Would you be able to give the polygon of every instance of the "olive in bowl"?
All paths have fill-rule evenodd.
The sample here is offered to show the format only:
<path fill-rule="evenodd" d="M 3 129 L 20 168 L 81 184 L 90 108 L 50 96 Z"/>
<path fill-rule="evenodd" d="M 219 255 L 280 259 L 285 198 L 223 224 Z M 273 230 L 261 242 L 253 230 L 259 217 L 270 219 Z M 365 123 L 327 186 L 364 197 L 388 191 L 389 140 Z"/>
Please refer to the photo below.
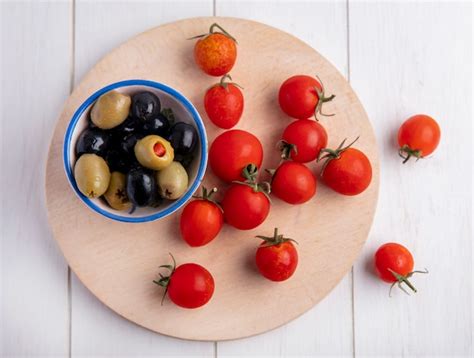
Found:
<path fill-rule="evenodd" d="M 201 183 L 207 166 L 207 138 L 203 123 L 198 113 L 190 101 L 177 91 L 160 83 L 144 80 L 128 80 L 111 84 L 99 90 L 86 99 L 73 115 L 65 134 L 63 152 L 65 171 L 72 188 L 81 200 L 92 210 L 112 220 L 135 223 L 151 221 L 165 217 L 179 210 L 192 196 Z M 172 132 L 178 123 L 186 124 L 189 132 L 193 132 L 194 147 L 186 155 L 188 165 L 184 168 L 178 161 L 184 156 L 174 157 L 175 150 L 182 152 L 182 143 L 188 143 Z M 113 121 L 108 121 L 106 116 L 96 118 L 97 114 L 112 113 Z M 180 139 L 172 146 L 170 138 Z M 171 111 L 174 115 L 174 119 L 166 115 Z M 102 107 L 94 110 L 97 105 Z M 113 95 L 107 99 L 112 91 Z"/>

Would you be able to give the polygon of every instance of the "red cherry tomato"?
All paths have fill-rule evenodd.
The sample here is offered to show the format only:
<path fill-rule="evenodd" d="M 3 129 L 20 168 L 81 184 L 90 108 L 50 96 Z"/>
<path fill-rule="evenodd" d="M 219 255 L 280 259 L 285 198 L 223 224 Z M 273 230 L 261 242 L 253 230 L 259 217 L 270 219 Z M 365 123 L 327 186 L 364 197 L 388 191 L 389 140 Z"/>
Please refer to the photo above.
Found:
<path fill-rule="evenodd" d="M 404 163 L 409 160 L 412 156 L 418 159 L 426 157 L 436 149 L 440 140 L 440 127 L 434 119 L 426 115 L 419 114 L 411 117 L 404 122 L 400 128 L 398 134 L 398 141 L 400 148 L 399 155 L 405 159 Z"/>
<path fill-rule="evenodd" d="M 362 193 L 370 184 L 372 177 L 372 168 L 369 160 L 365 154 L 359 150 L 354 148 L 349 148 L 353 143 L 346 147 L 342 148 L 344 141 L 336 150 L 324 149 L 320 152 L 328 153 L 319 160 L 328 159 L 323 168 L 322 176 L 324 183 L 337 192 L 344 195 L 356 195 Z"/>
<path fill-rule="evenodd" d="M 181 236 L 191 247 L 196 247 L 205 245 L 214 239 L 219 233 L 223 224 L 223 213 L 221 208 L 214 202 L 210 200 L 211 195 L 218 190 L 215 188 L 208 193 L 206 188 L 203 187 L 203 194 L 201 198 L 191 201 L 185 207 L 181 215 L 180 224 Z"/>
<path fill-rule="evenodd" d="M 316 160 L 321 150 L 327 146 L 327 133 L 323 126 L 313 120 L 305 119 L 301 119 L 293 122 L 287 126 L 282 135 L 283 158 L 290 158 L 296 162 L 304 163 Z"/>
<path fill-rule="evenodd" d="M 229 129 L 236 125 L 240 119 L 243 112 L 244 104 L 244 99 L 241 91 L 235 83 L 224 82 L 227 77 L 231 80 L 230 75 L 224 75 L 219 83 L 207 90 L 204 100 L 204 104 L 206 112 L 210 120 L 217 126 L 224 129 Z"/>
<path fill-rule="evenodd" d="M 259 271 L 265 278 L 277 282 L 286 280 L 294 274 L 298 264 L 298 254 L 294 245 L 293 244 L 291 239 L 285 238 L 281 235 L 278 235 L 278 231 L 275 227 L 274 236 L 272 237 L 256 236 L 264 240 L 257 250 L 256 255 L 256 264 Z"/>
<path fill-rule="evenodd" d="M 225 220 L 230 225 L 241 230 L 249 230 L 255 228 L 265 221 L 270 209 L 270 203 L 266 195 L 261 192 L 257 192 L 249 186 L 236 183 L 230 186 L 223 199 L 222 204 Z"/>
<path fill-rule="evenodd" d="M 242 130 L 231 130 L 223 133 L 214 139 L 209 151 L 209 163 L 212 170 L 217 177 L 227 182 L 244 179 L 241 174 L 243 169 L 249 164 L 253 164 L 260 168 L 263 158 L 263 149 L 261 144 L 257 137 L 250 133 Z"/>
<path fill-rule="evenodd" d="M 153 282 L 165 288 L 171 301 L 177 305 L 184 308 L 197 308 L 206 304 L 212 297 L 214 290 L 214 280 L 210 272 L 200 265 L 193 263 L 187 263 L 177 267 L 173 257 L 173 265 L 166 265 L 160 266 L 170 270 L 171 272 L 169 276 L 160 275 L 160 279 Z"/>
<path fill-rule="evenodd" d="M 406 292 L 402 287 L 400 283 L 405 283 L 412 291 L 416 292 L 415 288 L 408 279 L 415 273 L 428 273 L 428 271 L 413 271 L 414 261 L 411 253 L 407 248 L 397 243 L 387 243 L 379 247 L 374 256 L 375 266 L 375 270 L 378 276 L 384 281 L 388 283 L 397 284 L 400 288 Z"/>
<path fill-rule="evenodd" d="M 325 97 L 324 86 L 316 79 L 306 75 L 296 75 L 286 80 L 281 86 L 279 92 L 279 103 L 281 108 L 288 116 L 299 119 L 305 119 L 318 114 L 325 115 L 321 110 L 322 104 L 325 102 L 331 101 L 335 96 Z"/>
<path fill-rule="evenodd" d="M 226 222 L 230 225 L 241 230 L 250 230 L 260 225 L 267 218 L 270 208 L 270 202 L 268 197 L 269 187 L 269 183 L 257 183 L 256 179 L 258 174 L 258 169 L 252 164 L 246 167 L 243 171 L 243 176 L 246 181 L 244 182 L 233 183 L 226 192 L 222 201 L 222 207 L 224 211 L 224 217 Z"/>
<path fill-rule="evenodd" d="M 301 204 L 311 199 L 316 194 L 317 183 L 316 179 L 312 172 L 303 164 L 291 161 L 285 161 L 278 167 L 273 176 L 271 185 L 273 194 L 285 202 L 292 204 Z"/>
<path fill-rule="evenodd" d="M 211 26 L 208 34 L 196 36 L 195 38 L 201 38 L 196 43 L 194 49 L 194 58 L 197 65 L 206 73 L 212 76 L 222 76 L 229 72 L 236 62 L 237 52 L 236 42 L 234 38 L 216 23 Z M 213 32 L 216 28 L 223 32 Z"/>

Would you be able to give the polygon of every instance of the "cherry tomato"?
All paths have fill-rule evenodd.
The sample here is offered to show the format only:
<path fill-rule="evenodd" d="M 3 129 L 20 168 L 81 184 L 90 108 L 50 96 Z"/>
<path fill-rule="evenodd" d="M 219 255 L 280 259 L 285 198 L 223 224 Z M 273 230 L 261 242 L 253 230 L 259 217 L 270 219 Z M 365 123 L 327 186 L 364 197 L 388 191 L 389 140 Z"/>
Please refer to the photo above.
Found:
<path fill-rule="evenodd" d="M 397 243 L 387 243 L 378 248 L 374 256 L 375 269 L 378 276 L 385 282 L 392 283 L 392 288 L 394 284 L 398 284 L 399 287 L 406 292 L 402 287 L 400 283 L 405 283 L 412 291 L 416 292 L 415 288 L 408 279 L 415 273 L 428 273 L 428 271 L 413 271 L 414 261 L 411 253 L 407 248 Z"/>
<path fill-rule="evenodd" d="M 341 194 L 348 195 L 356 195 L 362 193 L 370 184 L 372 177 L 372 168 L 369 160 L 365 154 L 359 150 L 350 147 L 355 141 L 349 145 L 343 148 L 344 140 L 339 147 L 335 150 L 324 148 L 321 152 L 328 153 L 317 160 L 322 160 L 327 159 L 323 167 L 322 174 L 323 181 L 332 189 Z"/>
<path fill-rule="evenodd" d="M 279 92 L 279 103 L 281 108 L 288 116 L 299 119 L 304 119 L 309 118 L 314 115 L 317 119 L 317 114 L 326 115 L 321 111 L 323 103 L 331 101 L 336 96 L 332 95 L 326 98 L 322 83 L 313 77 L 305 75 L 296 75 L 286 80 L 281 86 Z"/>
<path fill-rule="evenodd" d="M 400 148 L 399 153 L 402 158 L 404 158 L 404 163 L 408 161 L 412 156 L 418 159 L 426 157 L 436 149 L 440 140 L 440 127 L 434 119 L 426 115 L 419 114 L 411 117 L 404 122 L 401 126 L 398 133 L 398 141 Z"/>
<path fill-rule="evenodd" d="M 197 65 L 206 73 L 212 76 L 220 76 L 224 75 L 230 71 L 234 65 L 236 60 L 237 54 L 236 40 L 220 26 L 215 23 L 211 26 L 208 34 L 200 35 L 193 38 L 200 38 L 196 43 L 194 49 L 194 58 Z M 213 32 L 216 28 L 223 32 Z"/>
<path fill-rule="evenodd" d="M 217 126 L 224 129 L 229 129 L 236 125 L 240 119 L 243 112 L 244 104 L 244 99 L 241 91 L 235 83 L 224 82 L 226 78 L 231 79 L 230 75 L 224 75 L 219 83 L 207 90 L 204 100 L 204 104 L 206 112 L 210 120 Z"/>
<path fill-rule="evenodd" d="M 180 223 L 181 236 L 191 247 L 196 247 L 205 245 L 214 239 L 219 233 L 223 224 L 223 213 L 221 208 L 214 202 L 211 199 L 212 194 L 218 190 L 215 188 L 208 193 L 207 189 L 203 187 L 203 193 L 201 197 L 188 203 L 181 214 Z"/>
<path fill-rule="evenodd" d="M 250 230 L 260 225 L 267 218 L 270 208 L 270 202 L 268 197 L 269 187 L 269 183 L 257 183 L 256 178 L 258 174 L 257 168 L 252 164 L 243 169 L 243 175 L 246 181 L 233 183 L 226 192 L 222 201 L 222 207 L 224 211 L 224 217 L 226 222 L 230 225 L 241 230 Z"/>
<path fill-rule="evenodd" d="M 171 301 L 177 305 L 184 308 L 197 308 L 206 304 L 212 297 L 214 290 L 214 280 L 210 272 L 200 265 L 193 263 L 187 263 L 176 267 L 176 263 L 173 257 L 173 265 L 165 265 L 159 266 L 170 270 L 170 275 L 166 276 L 160 275 L 160 279 L 153 282 L 165 288 Z"/>
<path fill-rule="evenodd" d="M 261 274 L 266 278 L 273 281 L 284 281 L 291 277 L 294 273 L 298 264 L 298 254 L 295 247 L 290 239 L 278 234 L 278 229 L 275 228 L 273 237 L 256 236 L 264 240 L 257 250 L 256 255 L 256 265 Z"/>
<path fill-rule="evenodd" d="M 229 130 L 216 137 L 211 146 L 209 152 L 209 163 L 212 170 L 217 177 L 227 182 L 244 179 L 241 174 L 243 169 L 251 162 L 259 168 L 263 159 L 263 149 L 259 140 L 251 133 L 241 130 Z"/>
<path fill-rule="evenodd" d="M 277 169 L 273 175 L 271 185 L 273 194 L 285 202 L 292 204 L 301 204 L 311 199 L 316 194 L 317 183 L 316 179 L 312 172 L 303 164 L 291 161 L 284 161 Z"/>
<path fill-rule="evenodd" d="M 287 126 L 282 135 L 282 156 L 286 159 L 292 158 L 291 159 L 296 162 L 304 163 L 316 160 L 321 150 L 327 146 L 328 137 L 325 128 L 313 120 L 305 119 L 301 119 L 293 122 Z"/>

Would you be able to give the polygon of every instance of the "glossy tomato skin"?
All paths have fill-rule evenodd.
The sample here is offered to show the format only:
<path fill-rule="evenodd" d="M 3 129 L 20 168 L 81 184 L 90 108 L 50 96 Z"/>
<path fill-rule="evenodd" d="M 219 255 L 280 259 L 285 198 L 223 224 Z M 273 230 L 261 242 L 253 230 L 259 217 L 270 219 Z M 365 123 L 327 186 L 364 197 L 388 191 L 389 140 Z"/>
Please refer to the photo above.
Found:
<path fill-rule="evenodd" d="M 244 107 L 244 98 L 240 89 L 232 83 L 228 83 L 225 88 L 220 85 L 213 86 L 205 93 L 204 104 L 206 112 L 210 120 L 217 126 L 224 129 L 229 129 L 235 126 L 241 118 Z"/>
<path fill-rule="evenodd" d="M 352 196 L 362 193 L 370 184 L 372 177 L 372 168 L 369 160 L 364 153 L 357 149 L 353 148 L 349 148 L 340 153 L 340 157 L 330 160 L 323 172 L 322 176 L 324 183 L 340 194 Z"/>
<path fill-rule="evenodd" d="M 270 203 L 267 197 L 261 192 L 254 192 L 252 188 L 246 185 L 238 184 L 232 184 L 226 192 L 222 201 L 222 205 L 224 212 L 225 221 L 230 225 L 241 230 L 250 230 L 260 225 L 267 218 L 270 208 Z"/>
<path fill-rule="evenodd" d="M 316 88 L 320 91 L 322 91 L 322 86 L 315 78 L 305 75 L 297 75 L 287 79 L 281 86 L 279 92 L 279 103 L 282 110 L 289 116 L 293 118 L 302 119 L 310 118 L 314 115 L 315 109 L 318 103 L 319 99 Z"/>
<path fill-rule="evenodd" d="M 429 156 L 437 147 L 439 143 L 441 134 L 440 128 L 438 124 L 434 119 L 426 115 L 420 114 L 411 117 L 404 122 L 400 128 L 398 134 L 398 142 L 400 147 L 407 146 L 412 150 L 419 150 L 421 153 L 421 157 Z"/>
<path fill-rule="evenodd" d="M 265 242 L 261 244 L 256 253 L 256 265 L 261 274 L 268 279 L 277 282 L 286 280 L 292 276 L 296 269 L 298 264 L 298 254 L 292 242 L 287 241 L 276 245 L 264 246 Z"/>
<path fill-rule="evenodd" d="M 219 233 L 223 224 L 223 214 L 221 209 L 214 203 L 208 200 L 200 199 L 192 201 L 186 205 L 181 215 L 180 222 L 180 229 L 182 238 L 192 247 L 204 246 L 215 238 Z"/>
<path fill-rule="evenodd" d="M 316 178 L 310 170 L 303 164 L 291 161 L 284 161 L 277 169 L 273 176 L 271 185 L 273 194 L 285 202 L 292 204 L 301 204 L 308 201 L 316 194 L 317 184 Z"/>
<path fill-rule="evenodd" d="M 296 150 L 292 149 L 290 152 L 290 158 L 294 161 L 302 163 L 306 163 L 311 161 L 316 160 L 321 150 L 327 146 L 328 137 L 325 128 L 314 120 L 306 119 L 301 119 L 293 122 L 287 126 L 282 135 L 282 140 L 288 143 L 296 146 Z"/>
<path fill-rule="evenodd" d="M 250 133 L 242 130 L 229 130 L 216 137 L 211 146 L 209 152 L 209 163 L 212 170 L 217 177 L 227 182 L 231 182 L 237 180 L 244 180 L 241 174 L 243 169 L 249 164 L 253 164 L 260 168 L 263 158 L 263 149 L 261 144 L 257 137 Z"/>
<path fill-rule="evenodd" d="M 394 276 L 388 269 L 390 269 L 403 276 L 406 276 L 413 271 L 414 261 L 412 256 L 408 249 L 401 245 L 396 243 L 386 243 L 379 248 L 374 255 L 375 263 L 375 269 L 378 276 L 384 281 L 390 283 L 396 282 L 397 280 Z"/>
<path fill-rule="evenodd" d="M 178 266 L 172 274 L 167 288 L 168 295 L 172 302 L 181 307 L 186 308 L 197 308 L 202 306 L 210 300 L 214 291 L 214 280 L 211 274 L 203 267 L 197 264 L 192 263 L 189 263 Z"/>
<path fill-rule="evenodd" d="M 213 33 L 197 41 L 194 48 L 194 58 L 197 65 L 206 73 L 212 76 L 221 76 L 230 72 L 236 61 L 237 53 L 237 48 L 236 44 L 232 39 L 225 35 L 220 33 Z"/>

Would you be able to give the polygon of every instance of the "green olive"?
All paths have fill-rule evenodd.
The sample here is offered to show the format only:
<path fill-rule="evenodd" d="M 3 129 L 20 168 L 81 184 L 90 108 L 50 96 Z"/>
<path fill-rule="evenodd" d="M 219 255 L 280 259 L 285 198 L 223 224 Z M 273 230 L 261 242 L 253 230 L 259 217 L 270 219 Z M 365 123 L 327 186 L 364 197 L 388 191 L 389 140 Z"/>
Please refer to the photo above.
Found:
<path fill-rule="evenodd" d="M 126 176 L 119 172 L 111 172 L 110 182 L 107 190 L 104 194 L 104 197 L 109 205 L 111 207 L 116 210 L 120 210 L 121 211 L 130 209 L 132 205 L 127 195 L 126 190 Z"/>
<path fill-rule="evenodd" d="M 107 190 L 110 180 L 110 171 L 104 159 L 95 154 L 83 154 L 76 162 L 74 170 L 74 174 L 77 185 L 80 191 L 86 196 L 90 198 L 95 198 L 104 194 Z"/>
<path fill-rule="evenodd" d="M 128 117 L 131 104 L 131 100 L 130 96 L 115 91 L 111 91 L 101 95 L 94 105 L 91 111 L 91 120 L 96 126 L 102 129 L 109 129 L 120 125 Z"/>
<path fill-rule="evenodd" d="M 134 151 L 136 158 L 141 165 L 152 170 L 161 170 L 170 165 L 174 158 L 174 151 L 170 143 L 162 137 L 155 135 L 148 135 L 135 143 Z"/>
<path fill-rule="evenodd" d="M 159 189 L 160 195 L 164 198 L 174 200 L 179 198 L 184 194 L 188 187 L 188 176 L 186 171 L 184 167 L 178 162 L 172 162 L 170 165 L 156 173 L 156 178 Z"/>

